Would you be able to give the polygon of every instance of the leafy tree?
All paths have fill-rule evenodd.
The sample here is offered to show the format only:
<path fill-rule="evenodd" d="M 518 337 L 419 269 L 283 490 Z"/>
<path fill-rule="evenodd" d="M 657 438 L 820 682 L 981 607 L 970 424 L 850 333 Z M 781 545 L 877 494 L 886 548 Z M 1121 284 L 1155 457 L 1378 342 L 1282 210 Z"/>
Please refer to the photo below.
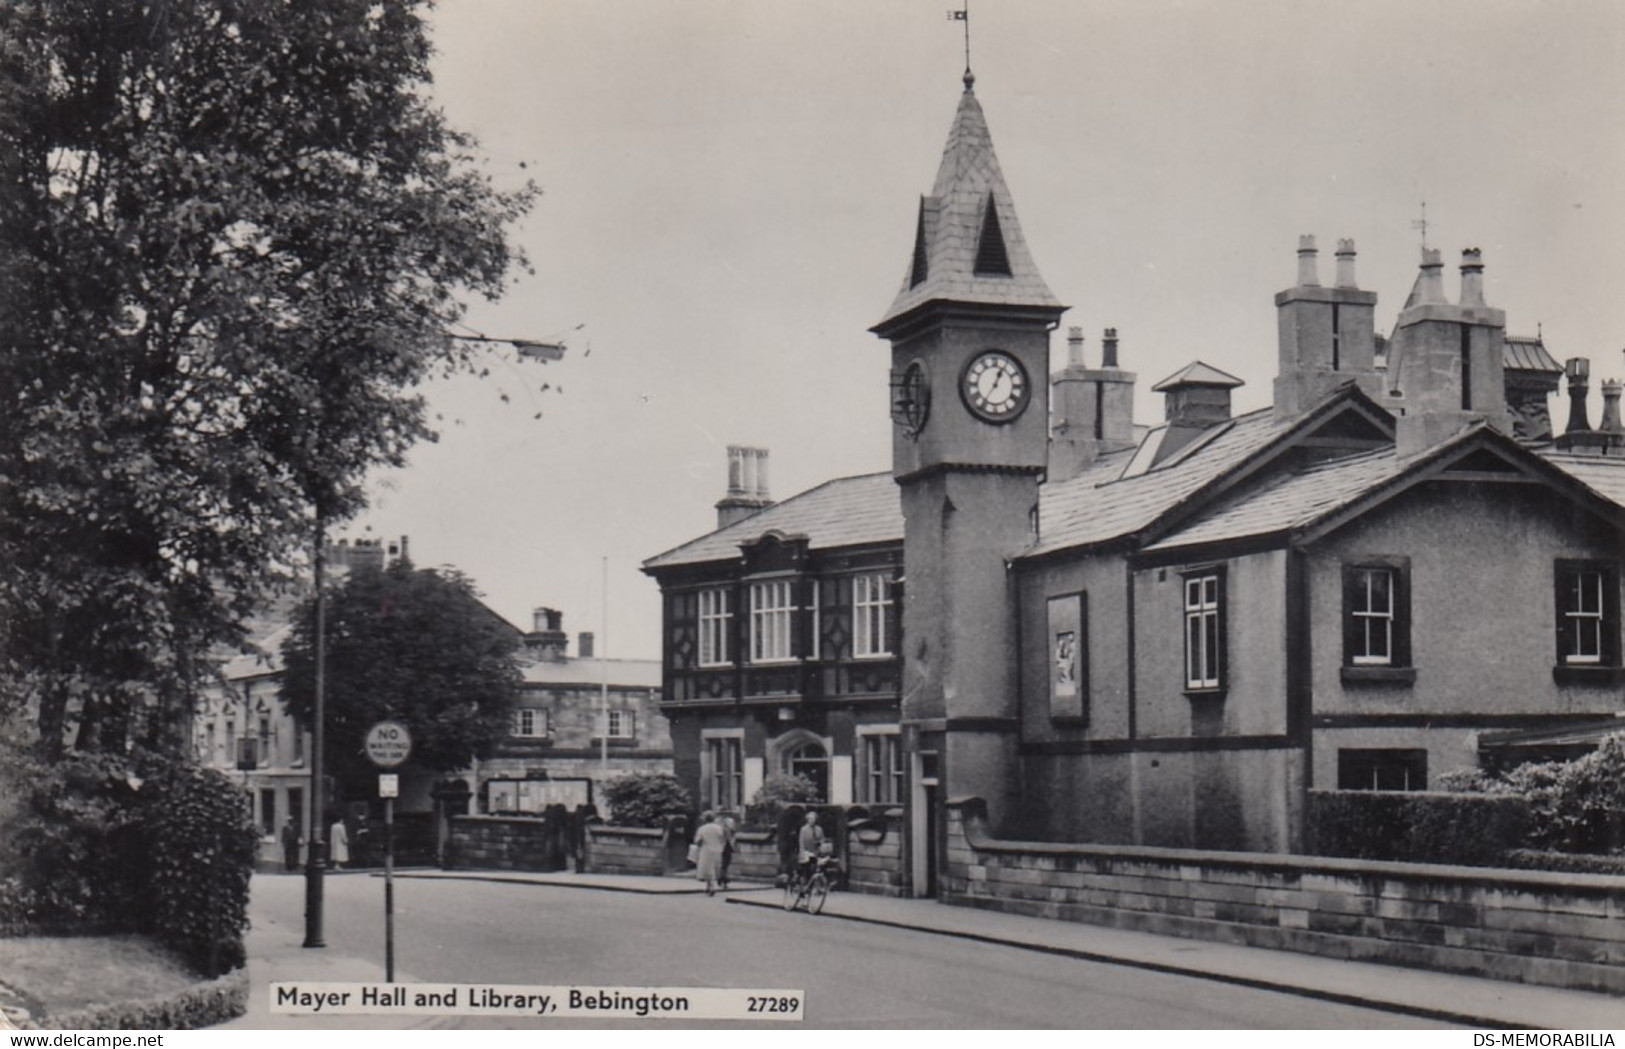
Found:
<path fill-rule="evenodd" d="M 402 560 L 385 569 L 359 568 L 328 596 L 325 720 L 327 771 L 352 799 L 373 796 L 377 769 L 366 760 L 362 749 L 366 731 L 379 720 L 394 719 L 404 722 L 413 735 L 411 765 L 437 772 L 455 771 L 484 756 L 510 730 L 513 702 L 521 681 L 518 631 L 487 609 L 466 577 L 449 569 L 419 570 Z M 314 644 L 315 611 L 313 598 L 304 604 L 283 647 L 285 668 L 280 695 L 290 711 L 307 727 L 312 723 L 315 686 Z"/>
<path fill-rule="evenodd" d="M 135 710 L 156 700 L 153 743 L 177 750 L 203 652 L 241 637 L 241 621 L 273 582 L 273 566 L 296 566 L 322 523 L 340 521 L 361 507 L 363 475 L 374 465 L 399 465 L 413 442 L 430 435 L 414 385 L 427 376 L 474 366 L 473 349 L 446 336 L 469 294 L 498 297 L 519 257 L 507 233 L 534 201 L 535 187 L 500 191 L 476 165 L 473 140 L 449 127 L 431 101 L 426 0 L 15 0 L 0 5 L 0 416 L 0 711 L 25 710 L 37 723 L 41 756 L 54 760 L 74 722 L 80 748 L 122 748 Z"/>

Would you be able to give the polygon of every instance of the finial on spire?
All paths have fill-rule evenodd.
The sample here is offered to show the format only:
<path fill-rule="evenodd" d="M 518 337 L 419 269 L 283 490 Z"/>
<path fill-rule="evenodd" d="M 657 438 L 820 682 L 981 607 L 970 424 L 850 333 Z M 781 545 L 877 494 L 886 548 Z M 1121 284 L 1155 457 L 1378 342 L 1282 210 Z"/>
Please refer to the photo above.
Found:
<path fill-rule="evenodd" d="M 1426 216 L 1426 205 L 1425 200 L 1420 202 L 1420 218 L 1412 221 L 1411 226 L 1412 228 L 1420 231 L 1422 249 L 1427 251 L 1427 234 L 1428 224 Z"/>

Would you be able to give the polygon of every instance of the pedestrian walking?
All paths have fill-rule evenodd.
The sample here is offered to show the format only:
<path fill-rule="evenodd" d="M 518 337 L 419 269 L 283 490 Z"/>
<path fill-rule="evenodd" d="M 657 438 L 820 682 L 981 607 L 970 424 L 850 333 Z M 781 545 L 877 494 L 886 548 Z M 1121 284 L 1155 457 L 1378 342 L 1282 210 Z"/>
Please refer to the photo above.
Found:
<path fill-rule="evenodd" d="M 280 838 L 284 856 L 285 872 L 295 872 L 298 865 L 299 850 L 303 842 L 295 823 L 294 817 L 288 817 L 282 829 Z"/>
<path fill-rule="evenodd" d="M 731 815 L 725 815 L 719 820 L 724 832 L 724 844 L 720 872 L 720 887 L 725 891 L 729 889 L 730 869 L 735 847 L 736 827 L 734 819 Z"/>
<path fill-rule="evenodd" d="M 707 812 L 702 815 L 703 824 L 695 835 L 694 843 L 697 847 L 696 867 L 696 877 L 705 882 L 707 895 L 713 895 L 721 878 L 723 854 L 726 837 L 724 829 L 711 812 Z"/>
<path fill-rule="evenodd" d="M 328 863 L 329 868 L 346 867 L 350 860 L 348 836 L 346 826 L 341 818 L 333 822 L 330 829 L 330 837 Z"/>

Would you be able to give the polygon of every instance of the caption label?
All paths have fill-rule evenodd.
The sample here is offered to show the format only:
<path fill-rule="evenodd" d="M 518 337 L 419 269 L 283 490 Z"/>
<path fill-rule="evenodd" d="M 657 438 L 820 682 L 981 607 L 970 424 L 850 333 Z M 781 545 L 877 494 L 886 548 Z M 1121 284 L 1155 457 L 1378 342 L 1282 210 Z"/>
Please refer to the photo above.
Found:
<path fill-rule="evenodd" d="M 274 983 L 268 989 L 271 1013 L 299 1015 L 384 1015 L 543 1016 L 562 1019 L 634 1019 L 667 1018 L 717 1020 L 802 1021 L 806 998 L 800 990 L 649 987 L 547 986 L 467 984 Z"/>

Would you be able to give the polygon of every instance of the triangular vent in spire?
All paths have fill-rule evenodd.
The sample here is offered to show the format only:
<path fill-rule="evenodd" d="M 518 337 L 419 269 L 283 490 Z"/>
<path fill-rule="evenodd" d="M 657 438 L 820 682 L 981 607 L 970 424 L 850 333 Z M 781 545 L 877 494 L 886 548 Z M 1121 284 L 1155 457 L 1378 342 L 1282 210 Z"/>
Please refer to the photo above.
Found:
<path fill-rule="evenodd" d="M 987 196 L 973 271 L 977 276 L 1011 276 L 1012 272 L 994 197 L 991 191 Z"/>
<path fill-rule="evenodd" d="M 926 208 L 924 197 L 922 198 L 918 218 L 916 239 L 913 258 L 910 287 L 917 287 L 926 280 L 929 271 L 927 251 Z"/>
<path fill-rule="evenodd" d="M 931 192 L 922 199 L 915 239 L 898 295 L 875 330 L 879 330 L 934 303 L 955 303 L 1004 308 L 1063 310 L 1036 269 L 1024 237 L 1013 200 L 1004 181 L 980 105 L 970 89 L 963 92 Z"/>

